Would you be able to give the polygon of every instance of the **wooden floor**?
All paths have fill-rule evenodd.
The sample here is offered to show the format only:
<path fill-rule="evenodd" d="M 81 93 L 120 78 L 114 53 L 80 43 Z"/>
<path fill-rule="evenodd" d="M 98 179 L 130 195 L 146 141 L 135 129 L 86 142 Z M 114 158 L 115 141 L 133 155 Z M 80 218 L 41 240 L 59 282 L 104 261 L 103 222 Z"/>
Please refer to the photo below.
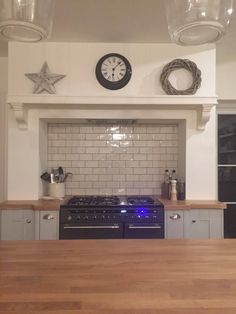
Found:
<path fill-rule="evenodd" d="M 71 241 L 0 241 L 0 313 L 14 313 L 21 314 L 42 313 L 59 314 L 63 313 L 96 314 L 206 314 L 236 314 L 236 240 L 138 240 L 73 240 Z"/>

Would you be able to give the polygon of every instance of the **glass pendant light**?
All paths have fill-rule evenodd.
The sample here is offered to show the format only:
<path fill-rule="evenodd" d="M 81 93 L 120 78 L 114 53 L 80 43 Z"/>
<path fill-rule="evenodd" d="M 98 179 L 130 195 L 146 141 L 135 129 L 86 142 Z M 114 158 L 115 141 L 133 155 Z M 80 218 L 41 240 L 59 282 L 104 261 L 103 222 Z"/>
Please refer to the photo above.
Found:
<path fill-rule="evenodd" d="M 21 41 L 26 42 L 36 42 L 40 41 L 49 37 L 52 29 L 54 10 L 55 4 L 55 0 L 0 0 L 0 34 L 9 40 Z"/>
<path fill-rule="evenodd" d="M 233 0 L 165 0 L 168 28 L 172 41 L 181 45 L 198 45 L 206 43 L 214 42 L 221 38 L 225 34 L 228 23 L 229 24 L 231 15 L 233 11 Z"/>

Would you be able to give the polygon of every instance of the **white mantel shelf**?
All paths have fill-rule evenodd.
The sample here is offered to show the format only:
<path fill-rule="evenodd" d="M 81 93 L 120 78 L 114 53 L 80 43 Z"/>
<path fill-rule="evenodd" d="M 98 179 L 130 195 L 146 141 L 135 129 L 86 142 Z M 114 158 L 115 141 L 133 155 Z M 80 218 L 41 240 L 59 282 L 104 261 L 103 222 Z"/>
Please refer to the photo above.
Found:
<path fill-rule="evenodd" d="M 42 94 L 38 95 L 8 95 L 7 100 L 13 110 L 20 129 L 27 129 L 27 112 L 29 108 L 38 108 L 42 107 L 46 110 L 48 108 L 52 109 L 53 108 L 57 109 L 56 105 L 61 108 L 66 105 L 64 108 L 73 110 L 79 108 L 79 105 L 96 105 L 98 109 L 104 109 L 101 105 L 108 105 L 113 108 L 118 105 L 120 106 L 125 105 L 124 109 L 128 108 L 132 110 L 132 106 L 136 106 L 145 105 L 145 110 L 156 108 L 156 109 L 185 110 L 197 110 L 198 114 L 198 123 L 197 128 L 200 130 L 204 130 L 206 124 L 209 120 L 212 107 L 217 104 L 217 96 L 209 96 L 177 95 L 139 96 L 69 96 Z"/>

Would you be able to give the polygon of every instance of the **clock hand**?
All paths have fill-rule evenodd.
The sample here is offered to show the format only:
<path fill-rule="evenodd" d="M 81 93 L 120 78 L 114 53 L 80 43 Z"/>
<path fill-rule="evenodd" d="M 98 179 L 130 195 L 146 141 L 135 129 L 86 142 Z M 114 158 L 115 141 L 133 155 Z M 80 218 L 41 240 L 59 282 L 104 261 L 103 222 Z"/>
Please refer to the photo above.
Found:
<path fill-rule="evenodd" d="M 121 64 L 121 60 L 119 63 L 118 61 L 118 64 L 113 68 L 112 69 L 114 72 L 116 68 L 116 67 Z"/>

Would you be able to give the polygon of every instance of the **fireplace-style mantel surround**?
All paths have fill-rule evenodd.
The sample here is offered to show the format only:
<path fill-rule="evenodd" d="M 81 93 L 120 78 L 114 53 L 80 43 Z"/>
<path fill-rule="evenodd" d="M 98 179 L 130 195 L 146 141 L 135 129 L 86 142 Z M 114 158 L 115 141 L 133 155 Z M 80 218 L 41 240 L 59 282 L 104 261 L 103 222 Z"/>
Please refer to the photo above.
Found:
<path fill-rule="evenodd" d="M 206 125 L 210 118 L 211 108 L 217 104 L 217 96 L 209 96 L 203 97 L 188 95 L 172 95 L 144 96 L 142 97 L 130 96 L 62 96 L 42 94 L 40 95 L 30 95 L 24 96 L 20 95 L 8 96 L 8 101 L 13 111 L 19 127 L 21 130 L 27 129 L 28 125 L 28 117 L 27 113 L 30 108 L 39 108 L 43 107 L 45 110 L 50 109 L 56 109 L 60 107 L 60 109 L 68 109 L 73 110 L 78 109 L 76 105 L 87 105 L 89 110 L 89 105 L 96 105 L 98 109 L 103 109 L 103 106 L 108 106 L 112 109 L 119 105 L 120 108 L 126 109 L 127 106 L 132 109 L 132 105 L 136 111 L 138 106 L 141 109 L 150 110 L 148 109 L 180 110 L 195 110 L 198 116 L 197 123 L 197 130 L 204 130 Z M 169 119 L 167 115 L 165 119 Z"/>

